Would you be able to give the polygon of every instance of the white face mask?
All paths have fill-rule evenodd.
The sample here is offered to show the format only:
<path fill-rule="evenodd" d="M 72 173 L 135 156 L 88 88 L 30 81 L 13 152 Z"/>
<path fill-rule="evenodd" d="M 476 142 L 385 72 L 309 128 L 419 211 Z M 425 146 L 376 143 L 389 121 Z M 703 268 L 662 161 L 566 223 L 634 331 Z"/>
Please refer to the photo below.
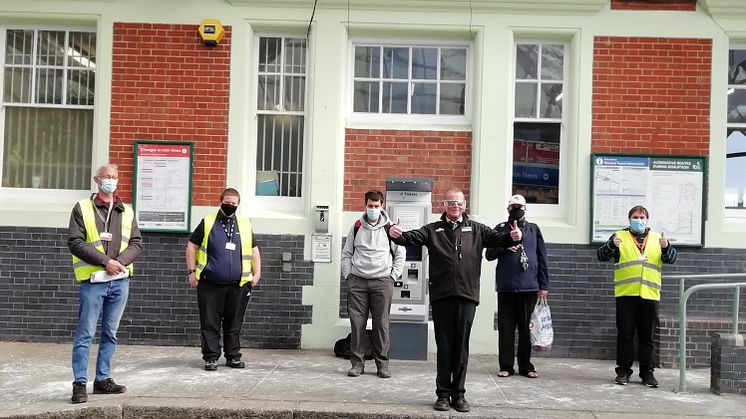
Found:
<path fill-rule="evenodd" d="M 366 211 L 366 215 L 367 219 L 373 221 L 377 220 L 380 216 L 381 212 L 381 208 L 367 208 Z"/>
<path fill-rule="evenodd" d="M 101 179 L 101 183 L 100 187 L 103 192 L 107 194 L 110 194 L 116 191 L 117 187 L 118 181 L 117 179 Z"/>

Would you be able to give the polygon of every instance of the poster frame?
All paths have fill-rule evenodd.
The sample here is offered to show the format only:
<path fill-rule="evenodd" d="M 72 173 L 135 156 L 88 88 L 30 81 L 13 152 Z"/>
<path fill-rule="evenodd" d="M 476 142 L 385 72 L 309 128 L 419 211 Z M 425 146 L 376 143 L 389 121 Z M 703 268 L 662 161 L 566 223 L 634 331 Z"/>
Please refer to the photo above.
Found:
<path fill-rule="evenodd" d="M 596 222 L 596 215 L 594 211 L 596 200 L 596 162 L 598 158 L 608 157 L 613 158 L 625 157 L 646 158 L 682 159 L 697 160 L 702 163 L 702 173 L 701 206 L 700 240 L 698 244 L 688 243 L 676 243 L 676 247 L 687 247 L 700 248 L 705 246 L 705 225 L 708 218 L 707 210 L 708 170 L 708 157 L 699 155 L 683 155 L 651 154 L 617 153 L 591 153 L 590 166 L 591 164 L 590 195 L 590 205 L 589 212 L 591 216 L 589 226 L 589 244 L 599 244 L 605 241 L 594 241 L 594 226 Z M 653 213 L 650 218 L 657 217 Z"/>
<path fill-rule="evenodd" d="M 140 169 L 138 163 L 138 145 L 168 145 L 189 146 L 188 182 L 188 188 L 186 204 L 186 227 L 183 229 L 163 229 L 139 227 L 141 231 L 148 232 L 177 233 L 190 233 L 192 205 L 193 172 L 194 146 L 193 142 L 183 141 L 153 140 L 136 140 L 133 144 L 133 183 L 132 185 L 133 193 L 132 199 L 134 212 L 137 214 L 137 187 L 140 176 Z"/>

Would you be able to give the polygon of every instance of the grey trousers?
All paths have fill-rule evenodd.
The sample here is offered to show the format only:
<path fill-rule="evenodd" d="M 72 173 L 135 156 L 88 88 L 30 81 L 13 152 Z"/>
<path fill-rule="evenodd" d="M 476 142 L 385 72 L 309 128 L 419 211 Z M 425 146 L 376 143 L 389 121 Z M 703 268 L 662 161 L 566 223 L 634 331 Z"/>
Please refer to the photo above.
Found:
<path fill-rule="evenodd" d="M 347 302 L 351 328 L 350 359 L 352 366 L 364 366 L 365 349 L 367 345 L 366 327 L 369 311 L 372 316 L 372 335 L 370 340 L 373 347 L 375 362 L 378 368 L 389 366 L 388 352 L 390 347 L 389 328 L 390 310 L 393 293 L 393 280 L 389 277 L 384 278 L 368 279 L 349 274 L 347 278 Z"/>

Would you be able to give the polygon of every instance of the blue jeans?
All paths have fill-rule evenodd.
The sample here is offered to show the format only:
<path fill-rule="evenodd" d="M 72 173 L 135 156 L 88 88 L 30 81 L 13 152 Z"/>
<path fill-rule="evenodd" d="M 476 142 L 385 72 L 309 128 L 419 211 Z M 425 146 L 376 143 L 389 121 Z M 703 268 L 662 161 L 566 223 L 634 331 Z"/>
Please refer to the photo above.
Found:
<path fill-rule="evenodd" d="M 100 381 L 108 378 L 112 359 L 115 351 L 117 342 L 116 333 L 127 302 L 129 287 L 129 279 L 123 279 L 104 283 L 97 283 L 93 284 L 88 281 L 81 282 L 79 292 L 79 320 L 73 343 L 72 362 L 74 382 L 87 383 L 87 376 L 88 362 L 91 343 L 96 331 L 99 315 L 103 312 L 101 322 L 102 326 L 96 365 L 96 380 Z"/>

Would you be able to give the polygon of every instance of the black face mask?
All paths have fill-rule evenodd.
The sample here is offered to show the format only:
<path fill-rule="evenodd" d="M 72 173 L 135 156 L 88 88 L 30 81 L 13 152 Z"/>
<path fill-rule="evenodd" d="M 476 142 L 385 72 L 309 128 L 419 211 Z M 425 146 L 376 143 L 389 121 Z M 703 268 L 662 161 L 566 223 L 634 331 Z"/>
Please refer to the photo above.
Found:
<path fill-rule="evenodd" d="M 237 211 L 237 206 L 225 203 L 220 206 L 222 213 L 228 217 L 234 216 L 232 215 Z"/>
<path fill-rule="evenodd" d="M 510 218 L 514 220 L 522 220 L 525 215 L 525 211 L 522 209 L 517 208 L 509 210 L 509 214 Z"/>

